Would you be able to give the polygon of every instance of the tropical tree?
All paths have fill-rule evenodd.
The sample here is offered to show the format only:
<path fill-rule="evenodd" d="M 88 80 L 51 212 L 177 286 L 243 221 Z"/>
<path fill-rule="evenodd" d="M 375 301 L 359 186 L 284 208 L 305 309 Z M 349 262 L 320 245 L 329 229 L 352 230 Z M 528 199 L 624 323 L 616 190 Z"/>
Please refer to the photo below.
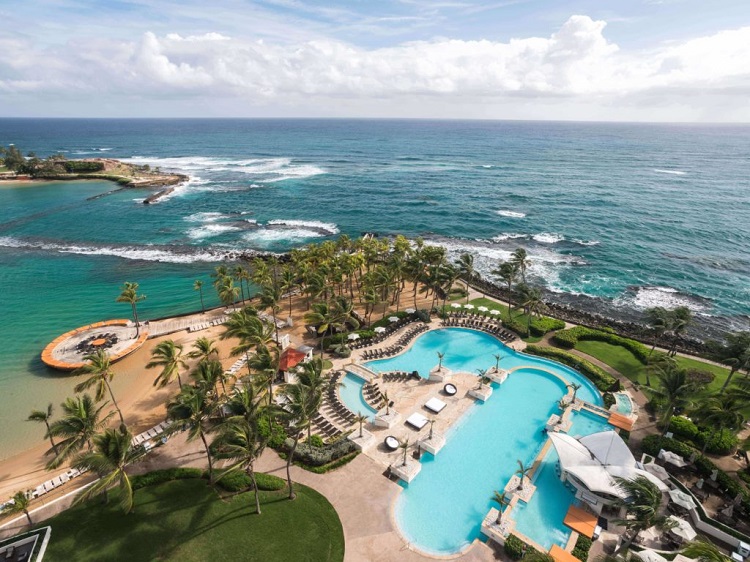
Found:
<path fill-rule="evenodd" d="M 692 323 L 692 312 L 688 307 L 680 306 L 671 311 L 669 328 L 672 335 L 672 345 L 670 349 L 670 355 L 675 356 L 677 346 L 682 338 L 687 329 Z"/>
<path fill-rule="evenodd" d="M 58 467 L 73 455 L 85 447 L 91 448 L 91 442 L 95 434 L 104 427 L 114 412 L 111 412 L 102 418 L 101 414 L 103 409 L 107 406 L 108 402 L 102 403 L 99 407 L 88 394 L 74 398 L 67 398 L 61 405 L 63 412 L 62 417 L 51 423 L 48 432 L 51 437 L 62 438 L 56 443 L 56 455 L 47 465 L 47 469 L 53 469 Z"/>
<path fill-rule="evenodd" d="M 578 389 L 579 391 L 582 387 L 582 384 L 572 383 L 565 385 L 572 390 L 573 394 L 571 402 L 575 403 Z"/>
<path fill-rule="evenodd" d="M 503 509 L 510 504 L 510 500 L 506 496 L 505 492 L 494 491 L 491 499 L 499 505 L 498 515 L 496 521 L 497 525 L 501 524 L 503 512 Z"/>
<path fill-rule="evenodd" d="M 661 422 L 666 431 L 675 412 L 684 410 L 690 407 L 697 389 L 694 383 L 690 381 L 686 369 L 677 367 L 672 363 L 667 363 L 663 366 L 657 367 L 655 373 L 658 383 L 655 387 L 650 388 L 652 394 L 662 399 L 662 418 Z"/>
<path fill-rule="evenodd" d="M 279 359 L 280 357 L 278 348 L 269 348 L 262 344 L 257 347 L 256 352 L 248 361 L 248 367 L 250 371 L 255 373 L 255 380 L 260 384 L 267 386 L 268 398 L 269 405 L 273 400 L 273 384 L 279 371 Z"/>
<path fill-rule="evenodd" d="M 221 334 L 220 339 L 237 338 L 240 342 L 229 351 L 232 356 L 244 354 L 247 362 L 250 358 L 249 352 L 255 347 L 266 344 L 273 340 L 273 328 L 267 325 L 256 315 L 251 314 L 246 308 L 241 311 L 238 311 L 231 314 L 228 320 L 224 323 L 225 331 Z"/>
<path fill-rule="evenodd" d="M 221 281 L 217 287 L 218 296 L 221 302 L 227 307 L 236 307 L 236 301 L 240 294 L 240 288 L 234 285 L 234 281 L 230 276 L 226 276 Z"/>
<path fill-rule="evenodd" d="M 730 371 L 719 393 L 723 393 L 729 385 L 735 373 L 742 370 L 750 371 L 750 332 L 745 331 L 732 334 L 727 334 L 725 338 L 727 341 L 723 344 L 714 344 L 711 353 L 712 358 L 729 366 Z"/>
<path fill-rule="evenodd" d="M 540 317 L 547 309 L 547 307 L 542 299 L 542 294 L 540 289 L 536 287 L 530 287 L 524 284 L 519 286 L 518 290 L 520 303 L 519 306 L 523 308 L 527 317 L 527 333 L 530 334 L 530 326 L 533 316 Z"/>
<path fill-rule="evenodd" d="M 106 351 L 100 349 L 95 352 L 84 356 L 85 365 L 74 371 L 73 375 L 87 375 L 88 378 L 74 387 L 75 392 L 79 393 L 92 387 L 95 387 L 95 397 L 96 401 L 101 401 L 106 393 L 111 397 L 112 403 L 120 418 L 122 431 L 126 427 L 123 415 L 117 403 L 110 384 L 115 374 L 111 367 L 110 358 Z"/>
<path fill-rule="evenodd" d="M 237 470 L 244 470 L 251 479 L 254 491 L 256 514 L 261 515 L 258 486 L 256 481 L 254 464 L 261 455 L 267 443 L 258 430 L 257 425 L 243 417 L 238 419 L 233 419 L 222 426 L 221 431 L 215 442 L 216 449 L 220 452 L 223 458 L 237 461 L 225 471 L 222 476 Z"/>
<path fill-rule="evenodd" d="M 701 562 L 729 562 L 731 561 L 730 557 L 725 554 L 713 543 L 703 540 L 699 540 L 688 543 L 681 552 L 687 558 Z"/>
<path fill-rule="evenodd" d="M 441 371 L 442 369 L 442 361 L 445 355 L 445 353 L 443 352 L 437 352 L 437 354 L 439 361 L 438 370 Z"/>
<path fill-rule="evenodd" d="M 4 508 L 0 510 L 0 514 L 7 515 L 22 513 L 26 516 L 29 526 L 33 526 L 33 522 L 31 518 L 29 509 L 30 505 L 30 499 L 26 492 L 18 491 L 11 497 L 12 501 L 5 504 Z"/>
<path fill-rule="evenodd" d="M 704 454 L 708 445 L 713 439 L 718 431 L 721 440 L 726 429 L 737 430 L 742 427 L 745 420 L 745 411 L 747 402 L 738 399 L 734 395 L 730 394 L 723 395 L 719 394 L 711 397 L 701 403 L 694 413 L 703 425 L 711 428 L 709 437 L 705 441 L 701 453 Z"/>
<path fill-rule="evenodd" d="M 200 361 L 195 370 L 190 374 L 196 382 L 196 386 L 201 389 L 208 395 L 209 392 L 213 394 L 213 401 L 218 401 L 219 397 L 218 384 L 222 386 L 223 395 L 226 394 L 226 383 L 229 377 L 219 361 L 215 360 Z"/>
<path fill-rule="evenodd" d="M 219 354 L 219 350 L 216 346 L 215 341 L 206 337 L 200 337 L 192 344 L 192 350 L 186 356 L 193 359 L 199 359 L 200 362 L 218 358 Z"/>
<path fill-rule="evenodd" d="M 240 294 L 243 306 L 245 302 L 245 294 L 243 282 L 248 273 L 242 265 L 237 265 L 232 271 L 231 275 L 234 281 L 235 281 L 239 284 Z"/>
<path fill-rule="evenodd" d="M 203 293 L 203 288 L 204 282 L 201 280 L 195 280 L 193 284 L 193 290 L 199 292 L 201 307 L 202 313 L 205 314 L 205 309 Z"/>
<path fill-rule="evenodd" d="M 53 455 L 57 455 L 56 445 L 50 433 L 50 423 L 49 423 L 53 413 L 53 406 L 50 402 L 45 410 L 32 410 L 26 421 L 32 421 L 42 423 L 44 423 L 46 430 L 46 436 L 49 438 L 52 448 Z"/>
<path fill-rule="evenodd" d="M 182 389 L 182 383 L 180 375 L 180 369 L 186 369 L 188 364 L 182 359 L 183 353 L 183 345 L 172 340 L 164 340 L 155 346 L 151 353 L 152 360 L 145 366 L 149 369 L 157 367 L 162 367 L 161 371 L 154 381 L 153 385 L 162 388 L 166 386 L 176 378 L 180 389 Z"/>
<path fill-rule="evenodd" d="M 295 499 L 290 469 L 301 435 L 304 431 L 308 431 L 308 444 L 311 436 L 310 429 L 311 419 L 316 415 L 322 400 L 321 395 L 306 385 L 297 383 L 283 385 L 283 393 L 287 400 L 283 407 L 283 413 L 288 430 L 292 437 L 293 443 L 287 458 L 286 469 L 289 494 L 289 499 Z"/>
<path fill-rule="evenodd" d="M 492 274 L 497 276 L 502 282 L 506 284 L 508 293 L 508 315 L 511 316 L 511 303 L 512 287 L 518 275 L 518 268 L 511 262 L 503 262 L 497 269 L 492 271 Z"/>
<path fill-rule="evenodd" d="M 476 274 L 474 267 L 474 255 L 467 253 L 462 253 L 456 263 L 457 268 L 464 280 L 466 287 L 466 302 L 469 303 L 470 282 Z"/>
<path fill-rule="evenodd" d="M 211 416 L 215 411 L 216 403 L 208 398 L 204 389 L 186 386 L 180 392 L 174 399 L 167 404 L 167 419 L 175 421 L 184 421 L 188 426 L 188 434 L 187 438 L 189 442 L 199 438 L 203 443 L 207 457 L 209 474 L 209 484 L 214 484 L 213 462 L 207 439 L 209 431 L 208 423 Z"/>
<path fill-rule="evenodd" d="M 407 454 L 409 445 L 409 441 L 408 437 L 403 440 L 399 441 L 399 445 L 398 447 L 403 450 L 403 461 L 402 466 L 406 466 L 407 464 Z"/>
<path fill-rule="evenodd" d="M 528 267 L 532 264 L 528 257 L 527 251 L 523 248 L 518 248 L 511 254 L 510 262 L 521 275 L 523 284 L 527 283 L 525 275 Z"/>
<path fill-rule="evenodd" d="M 316 326 L 316 331 L 320 339 L 320 352 L 322 357 L 323 353 L 324 339 L 325 334 L 338 330 L 344 329 L 344 320 L 339 309 L 328 302 L 313 303 L 310 312 L 306 313 L 304 317 L 306 323 Z"/>
<path fill-rule="evenodd" d="M 662 307 L 654 307 L 645 310 L 646 320 L 652 331 L 654 336 L 654 341 L 648 356 L 652 354 L 656 346 L 669 328 L 670 322 L 670 315 L 669 311 Z"/>
<path fill-rule="evenodd" d="M 81 502 L 100 494 L 107 494 L 109 490 L 116 487 L 119 494 L 119 503 L 125 513 L 129 513 L 133 506 L 133 488 L 129 477 L 125 469 L 130 464 L 135 461 L 138 455 L 132 444 L 133 435 L 128 431 L 122 432 L 107 429 L 102 433 L 95 435 L 93 439 L 93 450 L 80 454 L 72 463 L 74 468 L 94 470 L 100 478 L 76 497 L 75 503 Z"/>
<path fill-rule="evenodd" d="M 362 438 L 363 436 L 363 428 L 364 424 L 368 421 L 368 417 L 367 416 L 362 414 L 359 410 L 357 414 L 354 418 L 354 422 L 359 424 L 359 437 Z"/>
<path fill-rule="evenodd" d="M 289 316 L 292 317 L 292 299 L 295 289 L 297 289 L 299 285 L 297 278 L 292 268 L 288 265 L 287 265 L 282 268 L 280 279 L 281 283 L 280 289 L 288 298 L 289 312 Z"/>
<path fill-rule="evenodd" d="M 277 343 L 279 338 L 278 331 L 277 314 L 280 309 L 281 291 L 277 284 L 267 284 L 262 287 L 260 298 L 260 303 L 262 308 L 270 308 L 273 320 L 273 325 L 275 332 L 275 336 Z"/>
<path fill-rule="evenodd" d="M 618 498 L 614 503 L 614 507 L 625 509 L 625 519 L 616 521 L 617 524 L 623 526 L 633 534 L 619 547 L 615 554 L 629 546 L 638 536 L 644 530 L 654 526 L 665 528 L 667 524 L 667 519 L 659 510 L 662 499 L 662 494 L 658 487 L 647 478 L 643 476 L 639 476 L 633 479 L 628 479 L 620 477 L 613 477 L 618 486 L 624 493 L 622 498 Z"/>
<path fill-rule="evenodd" d="M 121 302 L 130 303 L 132 310 L 132 312 L 136 327 L 136 337 L 139 337 L 139 329 L 140 327 L 137 310 L 137 303 L 146 299 L 146 296 L 138 293 L 139 284 L 134 282 L 125 282 L 121 290 L 120 295 L 116 298 L 116 302 Z"/>
<path fill-rule="evenodd" d="M 502 358 L 502 355 L 500 354 L 493 354 L 496 360 L 495 371 L 498 372 L 499 370 L 499 364 Z"/>
<path fill-rule="evenodd" d="M 531 465 L 525 465 L 521 459 L 517 459 L 518 468 L 514 474 L 520 477 L 519 483 L 517 489 L 522 491 L 524 487 L 524 480 L 528 475 L 528 473 L 532 470 L 533 466 Z"/>

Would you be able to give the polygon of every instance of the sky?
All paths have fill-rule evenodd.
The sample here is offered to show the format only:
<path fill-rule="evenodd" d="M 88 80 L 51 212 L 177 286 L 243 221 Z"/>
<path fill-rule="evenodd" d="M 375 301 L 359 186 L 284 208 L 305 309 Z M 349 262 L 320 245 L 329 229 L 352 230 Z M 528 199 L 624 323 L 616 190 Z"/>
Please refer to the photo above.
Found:
<path fill-rule="evenodd" d="M 747 0 L 395 0 L 213 0 L 30 0 L 0 4 L 0 117 L 308 117 L 534 119 L 613 121 L 750 122 L 750 5 Z"/>

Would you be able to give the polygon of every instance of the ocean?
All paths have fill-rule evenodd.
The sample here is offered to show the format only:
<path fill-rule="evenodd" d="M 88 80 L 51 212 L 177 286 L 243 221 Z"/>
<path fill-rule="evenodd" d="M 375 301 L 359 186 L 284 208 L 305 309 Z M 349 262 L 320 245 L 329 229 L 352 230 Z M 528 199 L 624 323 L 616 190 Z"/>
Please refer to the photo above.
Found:
<path fill-rule="evenodd" d="M 384 236 L 400 233 L 447 246 L 451 257 L 469 251 L 485 275 L 517 247 L 526 247 L 531 257 L 530 281 L 544 285 L 551 299 L 622 318 L 634 318 L 646 307 L 686 305 L 693 309 L 704 333 L 747 327 L 750 310 L 750 126 L 721 125 L 600 124 L 548 122 L 360 120 L 152 120 L 0 119 L 0 141 L 43 156 L 60 152 L 71 158 L 109 157 L 188 174 L 191 180 L 154 205 L 141 204 L 151 190 L 124 190 L 98 197 L 117 188 L 113 183 L 96 181 L 0 186 L 0 281 L 2 289 L 0 396 L 0 459 L 12 455 L 41 437 L 41 428 L 24 420 L 31 408 L 59 402 L 72 392 L 72 379 L 46 370 L 39 359 L 41 348 L 58 334 L 88 322 L 129 315 L 129 306 L 113 302 L 123 281 L 138 281 L 147 298 L 140 307 L 142 319 L 185 312 L 200 306 L 191 281 L 207 277 L 223 255 L 241 248 L 278 252 L 345 233 L 354 237 L 369 231 Z"/>

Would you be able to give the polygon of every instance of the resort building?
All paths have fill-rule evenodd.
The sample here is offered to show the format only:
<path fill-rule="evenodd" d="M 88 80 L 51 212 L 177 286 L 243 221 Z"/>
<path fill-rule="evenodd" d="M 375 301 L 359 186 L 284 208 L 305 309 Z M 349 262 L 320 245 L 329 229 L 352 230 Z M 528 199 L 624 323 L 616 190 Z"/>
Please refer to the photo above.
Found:
<path fill-rule="evenodd" d="M 583 501 L 597 513 L 601 513 L 604 506 L 611 505 L 617 500 L 625 497 L 615 478 L 633 479 L 642 476 L 652 482 L 663 492 L 669 491 L 668 487 L 655 476 L 641 467 L 623 439 L 614 431 L 602 431 L 577 439 L 563 433 L 550 433 L 550 438 L 559 458 L 559 476 L 562 481 L 570 484 L 575 490 L 576 498 Z"/>

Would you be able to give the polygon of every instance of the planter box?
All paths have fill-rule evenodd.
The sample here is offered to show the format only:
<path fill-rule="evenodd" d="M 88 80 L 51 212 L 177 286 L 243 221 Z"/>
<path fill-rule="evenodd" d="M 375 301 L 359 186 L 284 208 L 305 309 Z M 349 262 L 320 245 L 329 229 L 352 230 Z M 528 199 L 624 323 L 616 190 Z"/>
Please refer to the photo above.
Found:
<path fill-rule="evenodd" d="M 489 512 L 484 519 L 481 526 L 481 531 L 484 535 L 493 540 L 500 545 L 504 545 L 507 538 L 515 526 L 515 522 L 504 514 L 499 525 L 497 521 L 499 510 L 495 508 L 491 508 Z"/>
<path fill-rule="evenodd" d="M 440 382 L 449 380 L 452 378 L 453 372 L 445 367 L 440 368 L 439 370 L 437 366 L 430 371 L 429 376 L 429 380 L 434 381 Z"/>
<path fill-rule="evenodd" d="M 387 415 L 385 412 L 376 414 L 373 421 L 373 425 L 377 427 L 391 428 L 401 419 L 401 415 L 398 412 L 391 408 L 389 413 Z"/>
<path fill-rule="evenodd" d="M 468 394 L 476 399 L 480 400 L 484 402 L 492 395 L 493 389 L 488 385 L 483 385 L 479 388 L 476 388 L 469 390 Z"/>
<path fill-rule="evenodd" d="M 422 466 L 420 462 L 412 459 L 410 463 L 409 461 L 405 466 L 399 461 L 396 465 L 391 465 L 390 469 L 391 473 L 395 475 L 402 480 L 408 483 L 412 481 L 419 473 Z"/>
<path fill-rule="evenodd" d="M 362 451 L 366 448 L 374 444 L 376 440 L 375 436 L 367 430 L 363 429 L 362 434 L 360 438 L 358 426 L 352 433 L 347 436 L 347 439 L 351 441 L 356 446 L 359 451 Z"/>
<path fill-rule="evenodd" d="M 441 434 L 437 432 L 433 431 L 433 435 L 432 439 L 426 438 L 419 440 L 418 443 L 421 449 L 435 455 L 443 448 L 446 443 L 445 437 Z"/>
<path fill-rule="evenodd" d="M 491 378 L 493 382 L 500 384 L 504 383 L 507 379 L 509 372 L 501 369 L 497 370 L 493 367 L 487 372 L 487 376 Z"/>

